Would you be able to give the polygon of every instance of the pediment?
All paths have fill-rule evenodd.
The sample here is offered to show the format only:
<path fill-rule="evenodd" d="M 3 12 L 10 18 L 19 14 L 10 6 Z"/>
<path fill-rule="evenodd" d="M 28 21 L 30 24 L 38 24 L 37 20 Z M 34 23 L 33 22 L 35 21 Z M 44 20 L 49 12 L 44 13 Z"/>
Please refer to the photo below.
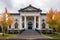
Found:
<path fill-rule="evenodd" d="M 33 7 L 29 7 L 23 10 L 37 10 L 33 8 L 31 8 Z"/>
<path fill-rule="evenodd" d="M 27 12 L 34 12 L 37 11 L 35 12 L 40 11 L 40 12 L 43 11 L 39 9 L 30 5 L 24 8 L 19 10 L 20 13 L 20 11 Z"/>

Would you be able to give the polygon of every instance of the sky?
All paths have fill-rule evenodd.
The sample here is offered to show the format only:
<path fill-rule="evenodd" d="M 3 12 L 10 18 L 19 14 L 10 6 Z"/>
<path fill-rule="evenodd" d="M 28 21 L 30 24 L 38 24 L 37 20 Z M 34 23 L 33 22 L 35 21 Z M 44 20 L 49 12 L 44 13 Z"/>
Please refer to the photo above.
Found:
<path fill-rule="evenodd" d="M 0 0 L 0 13 L 2 13 L 5 9 L 6 8 L 7 8 L 9 12 L 14 13 L 18 13 L 18 10 L 22 8 L 26 7 L 31 4 L 33 6 L 42 10 L 43 13 L 45 13 L 51 9 L 52 8 L 56 10 L 60 11 L 60 0 Z"/>

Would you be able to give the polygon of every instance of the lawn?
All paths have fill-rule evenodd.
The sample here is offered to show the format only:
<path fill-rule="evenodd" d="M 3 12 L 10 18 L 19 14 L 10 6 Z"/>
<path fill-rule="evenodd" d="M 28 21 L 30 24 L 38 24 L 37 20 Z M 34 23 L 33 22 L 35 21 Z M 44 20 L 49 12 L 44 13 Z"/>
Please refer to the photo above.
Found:
<path fill-rule="evenodd" d="M 60 38 L 60 34 L 43 34 L 49 37 L 56 38 Z"/>
<path fill-rule="evenodd" d="M 2 34 L 0 34 L 0 38 L 6 38 L 15 36 L 17 34 L 5 34 L 3 37 Z"/>

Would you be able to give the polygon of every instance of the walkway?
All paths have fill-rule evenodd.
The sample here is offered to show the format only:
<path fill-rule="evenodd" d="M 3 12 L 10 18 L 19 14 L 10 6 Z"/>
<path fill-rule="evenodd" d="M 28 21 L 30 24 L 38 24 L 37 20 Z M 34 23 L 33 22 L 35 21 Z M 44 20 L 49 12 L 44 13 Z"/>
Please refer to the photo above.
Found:
<path fill-rule="evenodd" d="M 27 30 L 23 32 L 21 33 L 23 34 L 19 34 L 13 37 L 10 38 L 14 39 L 47 39 L 49 37 L 44 36 L 33 30 Z"/>

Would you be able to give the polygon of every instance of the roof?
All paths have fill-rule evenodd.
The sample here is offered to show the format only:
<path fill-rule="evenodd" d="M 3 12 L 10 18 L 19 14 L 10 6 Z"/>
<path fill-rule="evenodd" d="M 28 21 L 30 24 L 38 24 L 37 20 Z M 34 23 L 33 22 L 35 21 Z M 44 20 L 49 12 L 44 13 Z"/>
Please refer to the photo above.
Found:
<path fill-rule="evenodd" d="M 11 13 L 11 15 L 20 15 L 20 13 Z"/>
<path fill-rule="evenodd" d="M 26 7 L 17 11 L 22 12 L 41 12 L 43 11 L 39 9 L 35 7 L 34 7 L 31 5 L 30 5 Z M 20 13 L 11 13 L 11 15 L 20 15 Z M 40 13 L 40 15 L 46 15 L 46 13 Z M 31 9 L 33 10 L 28 10 Z"/>
<path fill-rule="evenodd" d="M 20 13 L 11 13 L 11 15 L 20 15 Z M 46 13 L 40 13 L 40 15 L 46 15 Z"/>
<path fill-rule="evenodd" d="M 39 9 L 35 7 L 34 7 L 31 5 L 30 5 L 26 7 L 17 11 L 22 12 L 41 12 L 43 11 Z M 34 9 L 36 10 L 25 10 L 29 8 L 32 9 L 30 8 Z"/>

